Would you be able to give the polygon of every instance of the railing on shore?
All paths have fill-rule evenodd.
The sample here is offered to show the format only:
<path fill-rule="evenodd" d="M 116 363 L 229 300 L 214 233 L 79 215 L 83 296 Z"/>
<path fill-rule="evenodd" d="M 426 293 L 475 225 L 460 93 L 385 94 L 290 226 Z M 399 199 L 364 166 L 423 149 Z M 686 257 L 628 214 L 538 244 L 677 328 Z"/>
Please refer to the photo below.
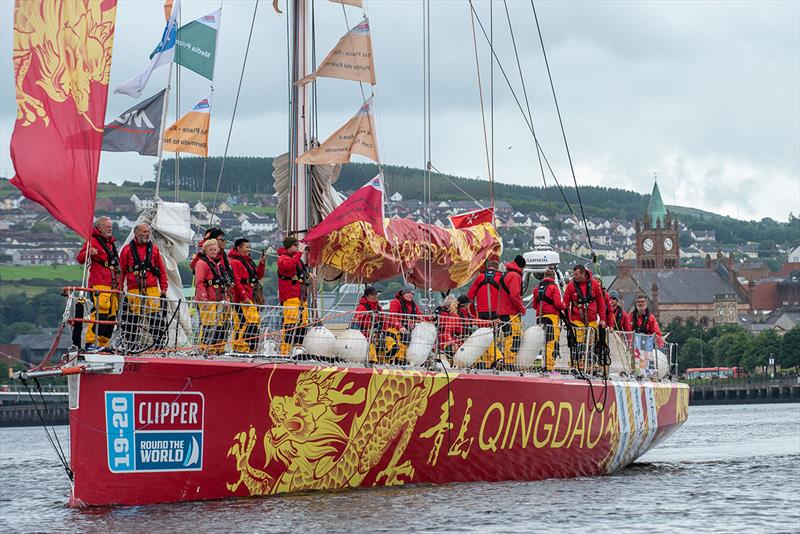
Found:
<path fill-rule="evenodd" d="M 77 328 L 113 327 L 108 348 L 115 353 L 145 357 L 228 357 L 323 361 L 349 365 L 391 365 L 435 368 L 441 366 L 464 370 L 485 369 L 521 372 L 550 372 L 589 375 L 614 375 L 657 379 L 676 376 L 677 363 L 675 346 L 650 336 L 629 332 L 599 331 L 595 328 L 565 324 L 557 325 L 543 324 L 525 328 L 521 322 L 465 318 L 452 314 L 405 315 L 385 312 L 329 310 L 292 306 L 272 306 L 218 302 L 179 301 L 107 290 L 117 315 L 103 321 L 90 314 L 98 292 L 84 288 L 65 288 L 68 299 L 63 322 Z M 79 302 L 86 308 L 81 315 Z"/>

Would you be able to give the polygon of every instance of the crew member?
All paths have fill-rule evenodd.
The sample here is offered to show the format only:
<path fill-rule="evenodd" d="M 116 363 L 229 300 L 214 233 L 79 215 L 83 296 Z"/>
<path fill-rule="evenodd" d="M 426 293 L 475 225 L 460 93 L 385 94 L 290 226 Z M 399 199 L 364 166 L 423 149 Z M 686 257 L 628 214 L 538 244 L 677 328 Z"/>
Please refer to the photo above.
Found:
<path fill-rule="evenodd" d="M 390 303 L 388 316 L 386 322 L 386 331 L 385 342 L 387 359 L 392 363 L 403 363 L 405 359 L 405 353 L 411 338 L 411 333 L 421 313 L 414 299 L 416 288 L 411 284 L 405 284 Z"/>
<path fill-rule="evenodd" d="M 576 265 L 573 270 L 573 277 L 565 289 L 564 298 L 565 303 L 569 308 L 569 318 L 571 323 L 578 328 L 575 333 L 575 339 L 578 344 L 586 342 L 587 327 L 595 331 L 591 342 L 597 339 L 598 327 L 605 327 L 606 302 L 598 281 L 594 279 L 592 273 L 582 265 Z M 573 366 L 578 358 L 578 350 L 572 350 Z"/>
<path fill-rule="evenodd" d="M 459 331 L 462 338 L 468 337 L 474 331 L 475 316 L 472 309 L 472 303 L 470 299 L 467 295 L 462 294 L 457 297 L 457 314 L 461 321 Z"/>
<path fill-rule="evenodd" d="M 195 300 L 198 306 L 201 326 L 201 341 L 203 348 L 212 353 L 220 353 L 224 351 L 230 322 L 227 307 L 223 305 L 228 293 L 226 278 L 221 274 L 219 256 L 221 251 L 216 239 L 208 239 L 204 243 L 195 263 Z"/>
<path fill-rule="evenodd" d="M 229 262 L 233 272 L 235 312 L 234 318 L 237 335 L 234 349 L 241 352 L 252 352 L 256 350 L 258 343 L 258 330 L 260 322 L 259 306 L 264 304 L 263 290 L 260 281 L 265 275 L 265 257 L 263 253 L 257 265 L 251 257 L 251 242 L 243 237 L 234 241 L 234 247 L 228 255 Z"/>
<path fill-rule="evenodd" d="M 96 219 L 90 240 L 84 243 L 77 255 L 76 259 L 79 264 L 85 264 L 87 260 L 87 251 L 90 258 L 88 286 L 94 290 L 92 296 L 94 308 L 85 338 L 85 351 L 96 351 L 100 347 L 108 347 L 116 319 L 119 301 L 117 294 L 111 291 L 118 289 L 121 281 L 119 259 L 113 234 L 113 225 L 111 219 L 105 215 Z M 101 321 L 101 324 L 96 324 L 92 321 Z"/>
<path fill-rule="evenodd" d="M 621 298 L 619 292 L 615 290 L 611 290 L 608 294 L 608 305 L 606 316 L 608 327 L 621 332 L 628 332 L 632 331 L 631 319 L 629 314 L 623 310 L 620 302 Z"/>
<path fill-rule="evenodd" d="M 370 351 L 369 355 L 370 359 L 373 363 L 377 362 L 377 347 L 382 346 L 382 339 L 381 316 L 382 308 L 379 301 L 380 292 L 373 286 L 367 285 L 364 290 L 363 294 L 356 308 L 351 328 L 360 330 L 370 342 Z"/>
<path fill-rule="evenodd" d="M 458 299 L 453 295 L 448 295 L 435 310 L 435 314 L 437 319 L 438 333 L 438 343 L 439 351 L 452 358 L 459 345 L 459 340 L 461 337 L 461 326 L 462 322 L 458 310 Z"/>
<path fill-rule="evenodd" d="M 283 241 L 283 247 L 278 250 L 277 268 L 279 301 L 283 308 L 283 322 L 284 334 L 281 349 L 281 354 L 288 354 L 292 346 L 302 344 L 307 326 L 308 319 L 307 298 L 307 289 L 309 282 L 309 273 L 302 259 L 306 244 L 299 243 L 296 237 L 288 236 Z"/>
<path fill-rule="evenodd" d="M 479 319 L 494 321 L 498 320 L 498 304 L 501 287 L 500 283 L 503 274 L 498 270 L 499 264 L 496 260 L 489 260 L 484 271 L 477 276 L 470 288 L 467 295 L 473 303 Z M 480 359 L 478 365 L 493 368 L 503 359 L 503 354 L 494 341 L 497 340 L 498 334 L 495 323 L 493 326 L 493 342 Z"/>
<path fill-rule="evenodd" d="M 636 307 L 632 313 L 630 319 L 633 332 L 642 334 L 655 336 L 658 347 L 663 347 L 664 344 L 661 330 L 655 317 L 650 311 L 647 302 L 646 295 L 639 293 L 636 298 Z"/>
<path fill-rule="evenodd" d="M 548 268 L 533 294 L 532 306 L 536 311 L 538 322 L 544 326 L 546 334 L 545 358 L 543 360 L 543 368 L 545 372 L 554 370 L 556 357 L 559 349 L 560 330 L 560 317 L 565 309 L 565 305 L 562 299 L 561 292 L 555 280 L 555 269 Z"/>
<path fill-rule="evenodd" d="M 517 255 L 513 260 L 505 264 L 506 270 L 500 278 L 500 290 L 498 300 L 498 317 L 502 322 L 504 363 L 509 366 L 513 366 L 519 349 L 522 332 L 522 321 L 521 317 L 525 314 L 526 310 L 522 297 L 522 271 L 526 265 L 526 261 L 523 256 Z"/>
<path fill-rule="evenodd" d="M 165 323 L 166 303 L 162 301 L 166 296 L 168 285 L 166 269 L 158 248 L 151 240 L 151 227 L 145 223 L 140 223 L 133 228 L 134 238 L 122 250 L 120 256 L 120 265 L 125 277 L 127 295 L 123 325 L 127 339 L 131 341 L 144 330 L 151 334 L 156 348 L 160 347 L 165 337 Z"/>

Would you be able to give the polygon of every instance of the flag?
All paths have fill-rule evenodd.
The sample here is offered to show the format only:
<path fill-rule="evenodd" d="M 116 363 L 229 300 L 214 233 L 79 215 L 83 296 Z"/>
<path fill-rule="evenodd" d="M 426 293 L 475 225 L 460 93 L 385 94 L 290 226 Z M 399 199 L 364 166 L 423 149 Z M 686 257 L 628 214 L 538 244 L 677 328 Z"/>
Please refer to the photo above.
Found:
<path fill-rule="evenodd" d="M 373 85 L 376 83 L 372 53 L 372 46 L 368 20 L 366 16 L 362 21 L 341 38 L 335 47 L 325 58 L 315 72 L 299 80 L 297 84 L 302 85 L 311 81 L 317 77 L 323 77 L 336 78 L 367 82 Z"/>
<path fill-rule="evenodd" d="M 90 238 L 93 224 L 96 189 L 115 25 L 116 0 L 17 0 L 14 12 L 13 54 L 16 86 L 17 116 L 10 146 L 15 175 L 11 181 L 27 198 L 40 204 L 55 218 L 85 238 Z"/>
<path fill-rule="evenodd" d="M 302 154 L 296 159 L 296 163 L 315 164 L 332 164 L 349 162 L 353 153 L 364 155 L 379 163 L 379 158 L 374 133 L 374 120 L 371 110 L 372 97 L 362 105 L 357 114 L 325 140 L 322 144 Z"/>
<path fill-rule="evenodd" d="M 334 3 L 337 3 L 344 4 L 360 8 L 363 8 L 363 5 L 362 0 L 328 0 Z"/>
<path fill-rule="evenodd" d="M 383 221 L 384 217 L 383 208 L 383 196 L 382 173 L 378 175 L 351 195 L 328 215 L 323 221 L 310 230 L 303 239 L 307 243 L 318 239 L 353 222 L 362 221 L 371 225 L 377 235 L 384 236 Z"/>
<path fill-rule="evenodd" d="M 105 127 L 103 134 L 102 150 L 112 152 L 136 152 L 141 155 L 158 156 L 159 137 L 162 127 L 162 119 L 165 89 L 130 108 Z"/>
<path fill-rule="evenodd" d="M 210 80 L 213 80 L 217 39 L 221 18 L 221 9 L 216 10 L 181 27 L 177 31 L 174 59 L 175 63 L 183 66 Z"/>
<path fill-rule="evenodd" d="M 165 0 L 163 8 L 164 8 L 164 10 L 165 20 L 168 21 L 173 7 L 173 0 Z"/>
<path fill-rule="evenodd" d="M 210 123 L 211 93 L 192 108 L 189 112 L 172 125 L 164 132 L 163 145 L 163 151 L 190 153 L 205 157 L 208 155 L 208 134 Z"/>
<path fill-rule="evenodd" d="M 125 94 L 134 98 L 139 98 L 144 90 L 154 69 L 158 67 L 169 63 L 173 61 L 177 31 L 177 21 L 180 11 L 180 0 L 175 0 L 170 17 L 166 23 L 163 33 L 158 45 L 150 56 L 151 60 L 149 65 L 142 73 L 118 86 L 113 93 L 121 94 Z"/>
<path fill-rule="evenodd" d="M 493 223 L 494 217 L 494 212 L 493 208 L 485 208 L 449 217 L 453 228 L 457 229 L 470 227 L 485 223 Z"/>

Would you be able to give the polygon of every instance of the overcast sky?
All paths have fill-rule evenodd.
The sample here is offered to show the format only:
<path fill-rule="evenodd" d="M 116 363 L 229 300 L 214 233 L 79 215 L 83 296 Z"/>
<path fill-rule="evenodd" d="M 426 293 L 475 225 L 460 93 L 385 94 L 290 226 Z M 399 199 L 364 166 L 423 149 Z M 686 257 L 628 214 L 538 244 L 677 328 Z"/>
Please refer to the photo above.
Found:
<path fill-rule="evenodd" d="M 800 214 L 800 1 L 715 2 L 540 2 L 537 9 L 579 184 L 603 185 L 650 192 L 655 172 L 666 203 L 690 206 L 748 219 L 768 217 L 786 220 L 789 213 Z M 432 1 L 432 163 L 443 172 L 485 179 L 487 175 L 468 2 L 460 0 Z M 378 83 L 375 89 L 382 161 L 423 168 L 422 3 L 414 1 L 370 0 L 368 5 Z M 239 108 L 232 132 L 230 154 L 272 156 L 287 150 L 286 19 L 273 11 L 269 0 L 261 0 Z M 507 1 L 538 136 L 562 183 L 571 182 L 529 0 Z M 212 116 L 210 154 L 223 154 L 254 4 L 253 0 L 224 1 Z M 497 66 L 495 70 L 495 177 L 500 182 L 542 185 L 532 139 Z M 162 1 L 119 0 L 110 88 L 142 72 L 164 26 Z M 0 0 L 0 97 L 1 175 L 13 175 L 8 149 L 16 113 L 11 62 L 13 1 Z M 320 108 L 319 127 L 323 139 L 355 113 L 362 99 L 357 82 L 322 78 L 318 84 Z M 100 172 L 100 181 L 150 179 L 155 158 L 104 152 Z M 317 0 L 317 53 L 320 60 L 348 28 L 340 5 Z M 522 92 L 502 0 L 494 2 L 494 34 L 497 53 L 517 92 Z M 186 70 L 182 73 L 179 109 L 182 114 L 209 91 L 208 81 Z M 219 1 L 183 0 L 183 24 L 217 8 Z M 109 93 L 107 122 L 133 104 L 133 98 Z M 481 68 L 487 107 L 489 90 L 489 52 L 479 33 Z M 167 66 L 155 71 L 144 97 L 159 91 L 166 82 Z M 476 7 L 488 30 L 490 3 L 479 0 Z M 360 9 L 346 8 L 350 27 L 361 17 Z M 170 101 L 170 120 L 174 120 L 175 100 Z"/>

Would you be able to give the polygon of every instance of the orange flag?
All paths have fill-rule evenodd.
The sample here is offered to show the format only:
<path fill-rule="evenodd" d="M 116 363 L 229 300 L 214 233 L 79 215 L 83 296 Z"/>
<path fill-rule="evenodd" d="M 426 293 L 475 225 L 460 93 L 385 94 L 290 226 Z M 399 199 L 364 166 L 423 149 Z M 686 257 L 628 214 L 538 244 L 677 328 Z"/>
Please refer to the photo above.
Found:
<path fill-rule="evenodd" d="M 191 153 L 204 157 L 208 156 L 208 135 L 210 123 L 211 93 L 197 104 L 185 115 L 164 131 L 163 146 L 163 151 Z"/>
<path fill-rule="evenodd" d="M 365 102 L 356 115 L 325 140 L 321 145 L 311 149 L 298 157 L 296 162 L 307 164 L 332 164 L 349 162 L 353 153 L 363 155 L 379 163 L 379 158 L 374 133 L 374 119 L 371 110 L 372 97 Z"/>
<path fill-rule="evenodd" d="M 376 83 L 372 53 L 371 39 L 368 21 L 366 16 L 361 22 L 342 37 L 334 48 L 325 58 L 315 72 L 299 80 L 297 84 L 302 85 L 311 81 L 318 77 L 336 78 L 367 82 L 373 85 Z"/>
<path fill-rule="evenodd" d="M 173 5 L 174 0 L 165 0 L 163 8 L 164 9 L 165 19 L 168 22 L 172 11 Z"/>
<path fill-rule="evenodd" d="M 87 239 L 91 236 L 93 223 L 98 170 L 101 152 L 116 13 L 116 0 L 17 0 L 14 12 L 13 66 L 15 70 L 17 117 L 10 146 L 15 175 L 11 182 L 28 198 L 40 204 L 55 218 Z"/>

